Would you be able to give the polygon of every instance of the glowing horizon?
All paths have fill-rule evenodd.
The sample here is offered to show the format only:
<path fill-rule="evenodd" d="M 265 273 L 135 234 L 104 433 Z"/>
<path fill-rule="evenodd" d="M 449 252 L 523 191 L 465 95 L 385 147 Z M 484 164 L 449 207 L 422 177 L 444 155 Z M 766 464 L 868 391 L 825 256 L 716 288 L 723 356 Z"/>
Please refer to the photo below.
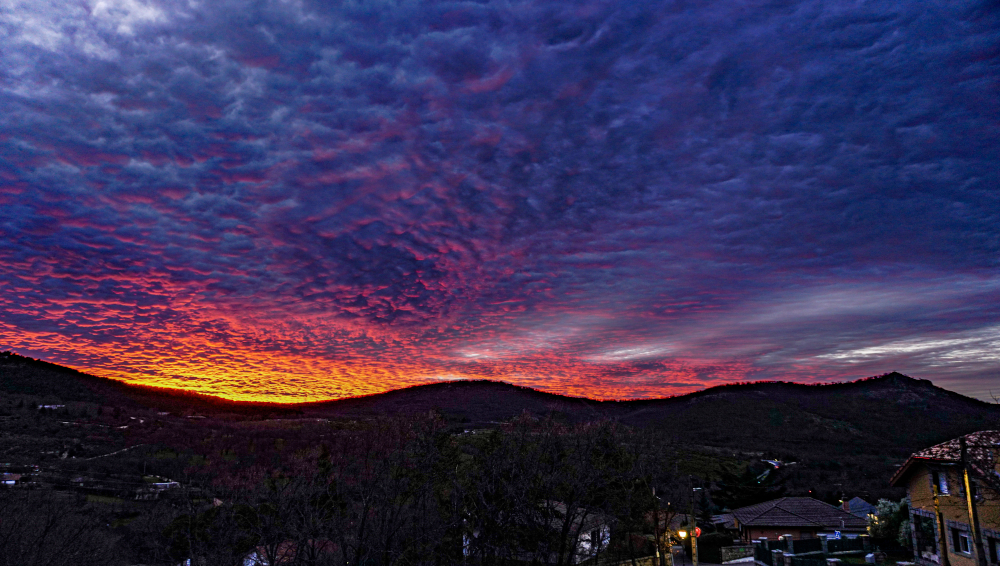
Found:
<path fill-rule="evenodd" d="M 80 3 L 14 0 L 0 7 L 0 33 L 6 49 L 0 69 L 0 156 L 0 348 L 134 383 L 197 391 L 226 398 L 295 402 L 374 393 L 425 382 L 485 378 L 596 399 L 663 397 L 736 381 L 841 382 L 897 371 L 985 401 L 1000 369 L 1000 136 L 998 82 L 1000 15 L 972 1 L 881 5 L 800 0 L 787 4 L 575 2 L 327 3 L 311 0 L 172 2 L 164 0 L 90 0 Z"/>
<path fill-rule="evenodd" d="M 575 399 L 585 399 L 595 401 L 625 401 L 660 400 L 678 397 L 716 387 L 733 385 L 779 383 L 795 383 L 805 385 L 836 385 L 880 377 L 889 373 L 844 380 L 823 381 L 818 383 L 806 383 L 777 379 L 769 379 L 713 383 L 708 386 L 677 390 L 663 396 L 642 397 L 603 396 L 599 394 L 548 390 L 538 386 L 519 384 L 495 377 L 479 376 L 445 376 L 435 375 L 423 380 L 407 380 L 400 386 L 339 396 L 328 396 L 306 397 L 298 393 L 285 396 L 268 393 L 264 394 L 242 394 L 227 390 L 213 391 L 179 387 L 176 381 L 168 379 L 162 381 L 141 379 L 127 373 L 118 374 L 114 372 L 99 374 L 87 368 L 70 368 L 92 376 L 138 386 L 164 389 L 176 392 L 193 393 L 231 401 L 276 404 L 301 404 L 360 398 L 426 385 L 430 385 L 445 382 L 470 381 L 485 381 L 529 388 L 536 391 L 556 394 Z M 210 380 L 210 376 L 194 376 L 194 379 Z M 39 360 L 51 363 L 49 360 Z"/>

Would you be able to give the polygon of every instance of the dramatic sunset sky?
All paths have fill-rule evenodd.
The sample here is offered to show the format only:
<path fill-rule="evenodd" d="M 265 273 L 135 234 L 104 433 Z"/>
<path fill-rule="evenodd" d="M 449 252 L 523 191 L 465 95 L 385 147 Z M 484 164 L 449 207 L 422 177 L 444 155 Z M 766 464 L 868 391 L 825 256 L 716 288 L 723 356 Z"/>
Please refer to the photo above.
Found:
<path fill-rule="evenodd" d="M 491 378 L 561 393 L 602 398 L 658 397 L 743 380 L 843 381 L 896 370 L 984 400 L 1000 388 L 1000 11 L 997 0 L 440 1 L 292 0 L 0 0 L 0 348 L 118 379 L 243 399 L 302 401 L 370 393 L 444 379 Z"/>

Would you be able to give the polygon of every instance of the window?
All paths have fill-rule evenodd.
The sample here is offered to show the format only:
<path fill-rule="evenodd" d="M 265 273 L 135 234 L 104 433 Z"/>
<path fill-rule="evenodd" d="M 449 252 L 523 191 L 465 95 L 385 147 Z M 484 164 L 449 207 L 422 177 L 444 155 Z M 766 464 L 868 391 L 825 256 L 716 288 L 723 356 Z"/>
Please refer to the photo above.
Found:
<path fill-rule="evenodd" d="M 990 562 L 994 563 L 998 563 L 998 554 L 1000 554 L 1000 541 L 996 538 L 987 538 L 987 544 Z"/>
<path fill-rule="evenodd" d="M 947 479 L 947 475 L 945 472 L 941 472 L 935 471 L 933 474 L 933 481 L 937 488 L 938 494 L 943 495 L 949 495 L 949 487 Z"/>
<path fill-rule="evenodd" d="M 591 553 L 595 555 L 600 551 L 601 543 L 600 536 L 600 532 L 595 529 L 590 532 L 589 544 Z"/>
<path fill-rule="evenodd" d="M 955 528 L 951 528 L 954 551 L 968 554 L 971 552 L 970 548 L 970 539 L 968 533 Z"/>

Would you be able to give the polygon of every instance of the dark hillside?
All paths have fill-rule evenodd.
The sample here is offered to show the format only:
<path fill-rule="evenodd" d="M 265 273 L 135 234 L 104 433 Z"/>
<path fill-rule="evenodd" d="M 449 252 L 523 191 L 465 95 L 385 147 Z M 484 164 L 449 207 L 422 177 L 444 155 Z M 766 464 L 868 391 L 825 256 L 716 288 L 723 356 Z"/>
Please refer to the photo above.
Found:
<path fill-rule="evenodd" d="M 282 405 L 232 402 L 201 395 L 128 385 L 9 353 L 0 355 L 0 392 L 10 396 L 31 396 L 39 403 L 82 402 L 106 406 L 167 411 L 177 415 L 197 414 L 238 419 L 275 417 L 346 420 L 364 420 L 382 415 L 418 415 L 434 411 L 457 428 L 490 427 L 526 412 L 571 423 L 608 418 L 639 428 L 657 431 L 657 435 L 681 444 L 715 451 L 758 463 L 765 458 L 797 463 L 785 466 L 773 473 L 793 495 L 809 493 L 834 500 L 843 492 L 871 498 L 900 495 L 887 486 L 888 478 L 911 452 L 975 430 L 1000 428 L 1000 405 L 985 403 L 934 386 L 931 382 L 895 373 L 841 384 L 811 385 L 777 382 L 733 384 L 667 399 L 624 401 L 598 401 L 563 396 L 498 382 L 460 381 L 417 386 L 370 396 L 300 405 Z"/>
<path fill-rule="evenodd" d="M 724 453 L 740 455 L 758 463 L 764 458 L 796 463 L 774 471 L 774 477 L 791 493 L 836 501 L 844 492 L 874 500 L 880 497 L 900 498 L 903 494 L 887 485 L 888 478 L 911 452 L 968 432 L 996 427 L 1000 421 L 1000 406 L 975 400 L 940 388 L 929 382 L 894 373 L 843 384 L 811 385 L 777 382 L 727 385 L 668 399 L 627 401 L 597 401 L 559 396 L 506 384 L 481 381 L 425 385 L 362 398 L 302 406 L 304 414 L 337 418 L 362 418 L 383 413 L 416 413 L 434 410 L 451 420 L 479 427 L 510 419 L 524 411 L 572 422 L 610 417 L 637 428 L 651 429 L 679 444 L 726 449 Z"/>
<path fill-rule="evenodd" d="M 506 421 L 526 411 L 539 416 L 544 415 L 567 421 L 584 421 L 605 418 L 613 414 L 607 403 L 588 399 L 563 396 L 505 383 L 478 380 L 427 384 L 363 397 L 309 404 L 299 406 L 305 414 L 332 417 L 367 417 L 389 413 L 417 414 L 434 411 L 451 420 L 482 425 Z"/>
<path fill-rule="evenodd" d="M 0 393 L 33 397 L 40 403 L 55 403 L 78 402 L 112 407 L 152 409 L 180 414 L 199 413 L 217 414 L 228 413 L 247 415 L 288 414 L 299 412 L 294 407 L 280 404 L 235 402 L 211 396 L 178 390 L 134 385 L 95 376 L 62 366 L 8 352 L 0 352 Z"/>
<path fill-rule="evenodd" d="M 761 457 L 795 463 L 774 472 L 793 494 L 811 494 L 833 502 L 845 492 L 874 500 L 880 497 L 901 497 L 903 492 L 888 488 L 886 481 L 908 455 L 924 447 L 976 430 L 995 428 L 1000 424 L 1000 405 L 984 403 L 937 387 L 930 382 L 894 373 L 847 383 L 816 386 L 787 383 L 765 383 L 724 386 L 673 399 L 629 402 L 635 409 L 619 417 L 629 425 L 652 428 L 685 442 L 759 453 Z"/>
<path fill-rule="evenodd" d="M 789 447 L 817 444 L 854 446 L 860 443 L 877 445 L 891 453 L 906 454 L 946 438 L 993 426 L 1000 420 L 1000 407 L 939 388 L 927 380 L 914 379 L 898 373 L 846 383 L 825 385 L 808 385 L 789 383 L 763 383 L 722 386 L 685 396 L 662 400 L 625 402 L 621 404 L 633 408 L 620 417 L 624 422 L 637 426 L 651 426 L 685 436 L 694 436 L 706 443 L 738 444 L 757 447 L 781 445 Z"/>
<path fill-rule="evenodd" d="M 717 446 L 741 446 L 751 450 L 806 447 L 818 444 L 844 446 L 876 446 L 890 454 L 904 455 L 927 445 L 971 431 L 996 426 L 1000 419 L 1000 407 L 936 387 L 929 381 L 894 373 L 847 383 L 816 385 L 775 382 L 745 383 L 721 386 L 682 396 L 654 400 L 600 401 L 559 395 L 499 382 L 463 381 L 428 384 L 362 397 L 295 405 L 237 402 L 181 391 L 132 385 L 93 376 L 54 364 L 9 353 L 0 353 L 0 392 L 27 395 L 45 399 L 152 408 L 182 412 L 226 413 L 344 418 L 364 418 L 384 414 L 416 414 L 436 411 L 449 420 L 484 425 L 508 420 L 524 412 L 570 421 L 612 418 L 640 428 L 654 428 L 679 440 Z"/>
<path fill-rule="evenodd" d="M 182 391 L 129 385 L 16 354 L 0 353 L 0 392 L 27 395 L 45 399 L 172 410 L 179 412 L 230 413 L 265 416 L 272 413 L 329 418 L 365 418 L 383 414 L 416 414 L 436 411 L 449 420 L 482 426 L 511 419 L 524 411 L 574 422 L 606 418 L 617 419 L 632 426 L 655 429 L 683 441 L 716 446 L 739 446 L 749 450 L 808 448 L 817 444 L 845 447 L 849 453 L 864 445 L 900 457 L 920 448 L 968 432 L 996 426 L 1000 419 L 1000 407 L 936 387 L 928 380 L 916 379 L 897 373 L 845 383 L 822 385 L 768 382 L 725 385 L 682 396 L 654 400 L 600 401 L 559 395 L 499 382 L 463 381 L 428 384 L 362 397 L 295 405 L 237 402 Z"/>

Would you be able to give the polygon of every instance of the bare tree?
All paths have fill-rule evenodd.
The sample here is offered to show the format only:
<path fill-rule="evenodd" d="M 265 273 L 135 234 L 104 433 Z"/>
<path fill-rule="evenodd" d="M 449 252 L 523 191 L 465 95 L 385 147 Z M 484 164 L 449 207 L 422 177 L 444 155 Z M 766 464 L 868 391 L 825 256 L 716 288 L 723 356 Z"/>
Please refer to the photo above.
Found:
<path fill-rule="evenodd" d="M 503 564 L 515 561 L 567 566 L 606 555 L 636 557 L 646 550 L 630 544 L 632 535 L 651 528 L 646 519 L 654 510 L 652 488 L 657 478 L 656 453 L 650 438 L 610 421 L 568 426 L 549 420 L 540 421 L 524 415 L 502 430 L 493 432 L 469 446 L 474 451 L 462 471 L 463 483 L 461 489 L 465 526 L 464 554 L 469 562 L 479 564 Z M 612 530 L 621 541 L 615 545 L 610 538 Z"/>
<path fill-rule="evenodd" d="M 439 555 L 438 542 L 447 538 L 448 518 L 446 489 L 454 472 L 454 454 L 450 454 L 447 445 L 449 440 L 438 418 L 428 417 L 424 419 L 383 419 L 366 428 L 335 438 L 331 447 L 323 499 L 331 502 L 325 535 L 339 550 L 342 564 L 377 564 L 386 565 L 418 563 Z"/>
<path fill-rule="evenodd" d="M 87 505 L 84 498 L 49 492 L 2 490 L 0 494 L 0 566 L 105 566 L 121 563 L 121 557 L 117 556 L 115 550 L 116 536 L 107 528 L 106 523 L 95 519 L 96 512 Z"/>

